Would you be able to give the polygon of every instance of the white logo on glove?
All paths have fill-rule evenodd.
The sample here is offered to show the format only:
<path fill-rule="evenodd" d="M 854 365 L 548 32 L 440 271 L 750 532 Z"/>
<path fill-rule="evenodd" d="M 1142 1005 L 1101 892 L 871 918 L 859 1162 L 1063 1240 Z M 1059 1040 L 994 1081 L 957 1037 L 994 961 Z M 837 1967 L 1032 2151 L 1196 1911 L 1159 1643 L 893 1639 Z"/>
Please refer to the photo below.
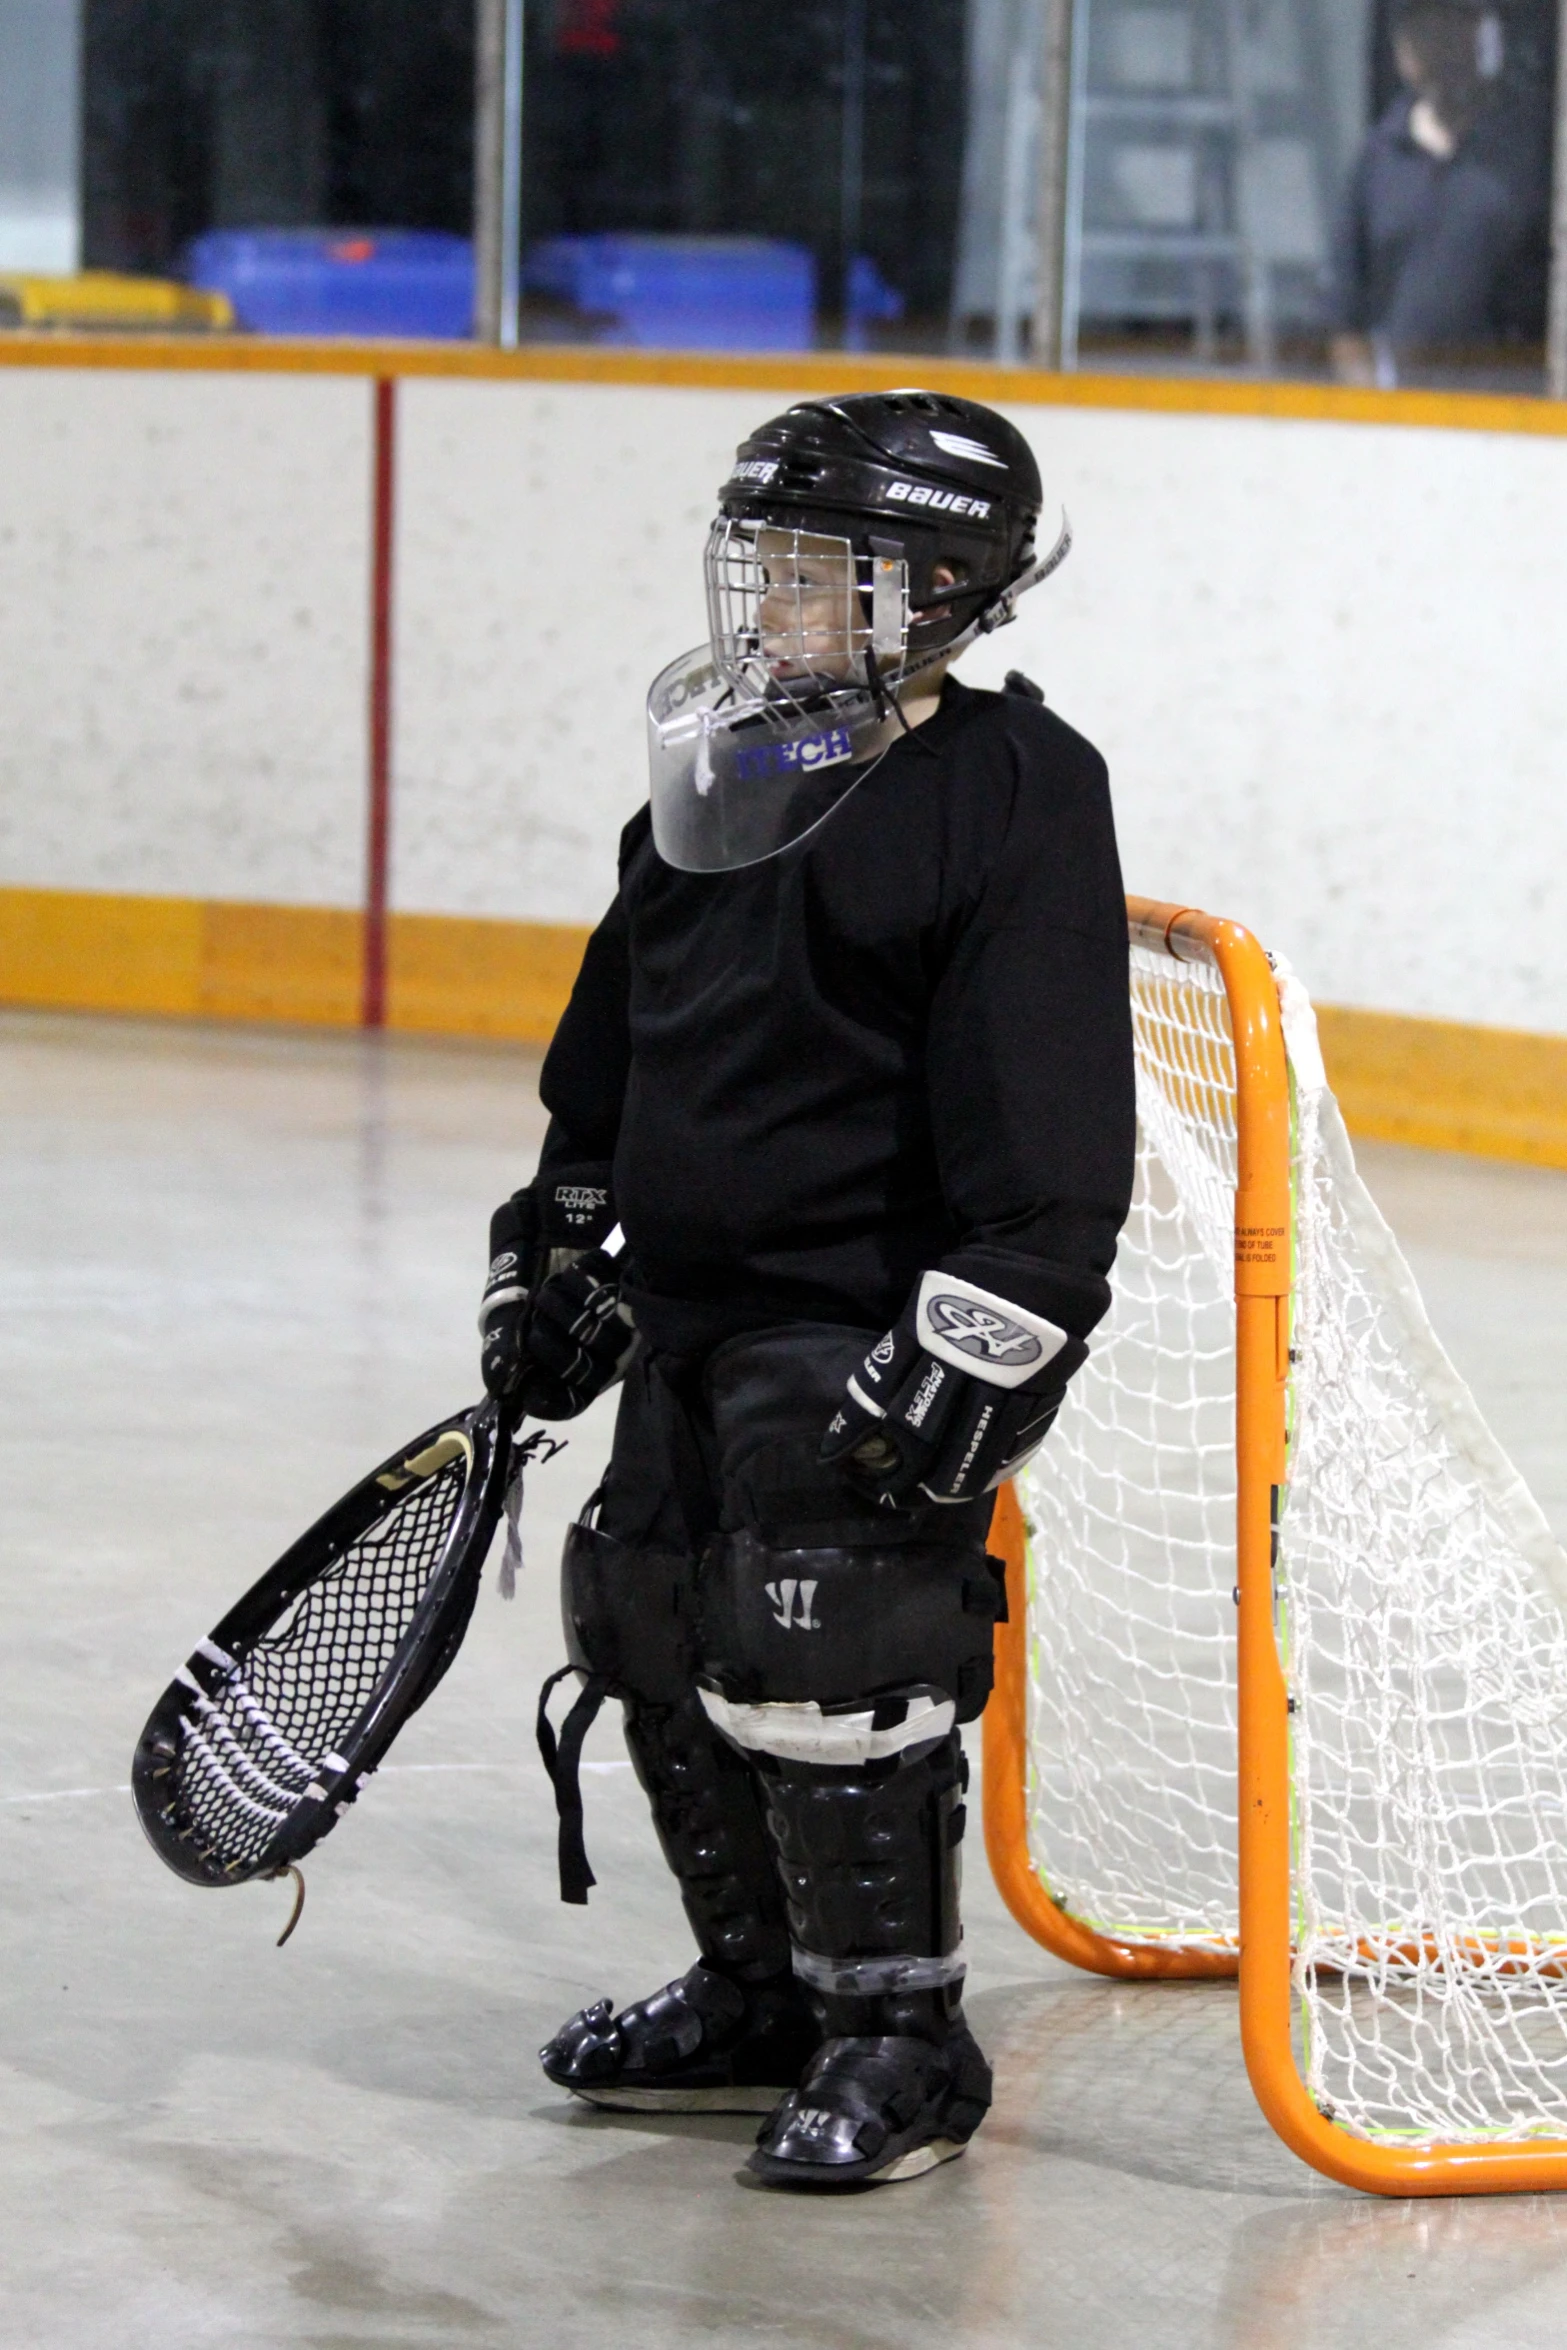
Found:
<path fill-rule="evenodd" d="M 1008 1390 L 1028 1383 L 1070 1343 L 1066 1332 L 1040 1314 L 981 1288 L 959 1275 L 931 1270 L 922 1275 L 915 1318 L 915 1333 L 922 1347 L 966 1375 Z"/>
<path fill-rule="evenodd" d="M 933 1328 L 963 1354 L 989 1362 L 1015 1366 L 1031 1365 L 1043 1359 L 1044 1350 L 1038 1338 L 1002 1314 L 956 1295 L 939 1295 L 929 1299 L 926 1309 Z"/>
<path fill-rule="evenodd" d="M 817 1580 L 799 1580 L 787 1578 L 777 1582 L 767 1582 L 764 1588 L 776 1611 L 774 1619 L 783 1629 L 817 1630 L 822 1628 L 820 1621 L 814 1618 L 812 1611 L 814 1596 L 818 1586 Z M 799 1599 L 799 1614 L 795 1614 L 796 1595 Z"/>
<path fill-rule="evenodd" d="M 562 1183 L 555 1188 L 554 1199 L 571 1224 L 578 1224 L 588 1220 L 604 1209 L 608 1198 L 607 1190 L 596 1186 Z"/>

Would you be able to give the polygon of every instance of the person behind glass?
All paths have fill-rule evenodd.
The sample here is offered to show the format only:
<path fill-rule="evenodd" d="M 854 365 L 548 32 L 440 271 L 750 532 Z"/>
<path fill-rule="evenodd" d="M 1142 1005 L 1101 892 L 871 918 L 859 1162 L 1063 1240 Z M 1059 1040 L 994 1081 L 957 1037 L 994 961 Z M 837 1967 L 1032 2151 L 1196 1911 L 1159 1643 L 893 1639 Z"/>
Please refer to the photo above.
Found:
<path fill-rule="evenodd" d="M 1545 93 L 1510 72 L 1502 19 L 1481 0 L 1402 0 L 1394 15 L 1394 57 L 1403 87 L 1369 134 L 1353 174 L 1335 239 L 1332 358 L 1341 381 L 1393 385 L 1412 359 L 1537 337 L 1542 329 L 1548 251 L 1550 132 Z"/>

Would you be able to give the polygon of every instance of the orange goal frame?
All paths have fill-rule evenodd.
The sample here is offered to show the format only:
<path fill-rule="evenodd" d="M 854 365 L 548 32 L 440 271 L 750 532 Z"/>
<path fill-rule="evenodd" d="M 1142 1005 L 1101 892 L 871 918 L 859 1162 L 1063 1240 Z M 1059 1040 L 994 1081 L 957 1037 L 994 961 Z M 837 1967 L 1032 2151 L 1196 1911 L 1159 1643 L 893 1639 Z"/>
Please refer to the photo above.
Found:
<path fill-rule="evenodd" d="M 1273 1544 L 1277 1491 L 1285 1481 L 1290 1288 L 1290 1088 L 1277 989 L 1266 953 L 1245 928 L 1191 909 L 1128 897 L 1132 942 L 1219 969 L 1230 1011 L 1237 1089 L 1236 1295 L 1239 1900 L 1239 1951 L 1109 1940 L 1056 1904 L 1036 1871 L 1028 1841 L 1026 1530 L 1016 1492 L 1007 1486 L 999 1497 L 990 1542 L 1007 1563 L 1009 1619 L 996 1633 L 996 1687 L 984 1717 L 984 1821 L 988 1856 L 998 1887 L 1019 1924 L 1055 1954 L 1085 1969 L 1124 1979 L 1239 1977 L 1241 2037 L 1248 2075 L 1265 2117 L 1292 2151 L 1327 2176 L 1360 2189 L 1395 2196 L 1567 2189 L 1567 2137 L 1493 2144 L 1389 2144 L 1355 2137 L 1319 2112 L 1300 2074 L 1292 2039 L 1292 1885 L 1289 1704 L 1274 1625 Z"/>

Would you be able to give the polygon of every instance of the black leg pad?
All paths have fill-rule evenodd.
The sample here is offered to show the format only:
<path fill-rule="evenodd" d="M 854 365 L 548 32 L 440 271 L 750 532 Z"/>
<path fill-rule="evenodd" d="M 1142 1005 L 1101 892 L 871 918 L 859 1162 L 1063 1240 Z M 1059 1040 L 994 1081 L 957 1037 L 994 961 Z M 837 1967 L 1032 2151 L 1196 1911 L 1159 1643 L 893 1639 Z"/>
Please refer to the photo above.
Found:
<path fill-rule="evenodd" d="M 655 1827 L 668 1864 L 679 1882 L 684 1908 L 704 1958 L 740 1980 L 757 1980 L 789 1972 L 790 1941 L 783 1900 L 773 1866 L 753 1771 L 733 1748 L 714 1731 L 693 1692 L 677 1706 L 660 1706 L 626 1700 L 626 1739 L 637 1774 L 650 1799 Z"/>
<path fill-rule="evenodd" d="M 931 1993 L 960 1979 L 959 1846 L 962 1834 L 964 1765 L 960 1742 L 954 1732 L 926 1755 L 844 1770 L 764 1762 L 768 1825 L 787 1904 L 790 1933 L 805 1963 L 801 1973 L 812 1988 L 825 1988 L 834 1968 L 845 1985 L 864 1980 L 868 1999 L 897 1995 L 900 1979 L 885 1963 L 897 1959 L 948 1962 L 905 1971 L 908 1989 Z"/>

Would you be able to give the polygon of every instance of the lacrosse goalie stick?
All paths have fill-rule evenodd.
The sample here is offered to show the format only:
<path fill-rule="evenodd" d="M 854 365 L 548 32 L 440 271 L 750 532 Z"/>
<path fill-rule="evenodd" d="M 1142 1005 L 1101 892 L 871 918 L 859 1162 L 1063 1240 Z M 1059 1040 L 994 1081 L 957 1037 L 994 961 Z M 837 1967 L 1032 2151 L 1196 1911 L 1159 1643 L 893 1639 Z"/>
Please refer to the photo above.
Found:
<path fill-rule="evenodd" d="M 297 1890 L 291 1933 L 303 1898 L 297 1863 L 328 1833 L 380 1763 L 401 1727 L 433 1691 L 456 1655 L 474 1608 L 482 1569 L 504 1507 L 517 1519 L 522 1468 L 549 1439 L 542 1432 L 515 1444 L 494 1402 L 487 1401 L 430 1429 L 356 1485 L 280 1558 L 199 1645 L 155 1706 L 137 1747 L 131 1776 L 137 1812 L 156 1851 L 177 1874 L 198 1885 L 221 1886 L 293 1872 Z"/>

